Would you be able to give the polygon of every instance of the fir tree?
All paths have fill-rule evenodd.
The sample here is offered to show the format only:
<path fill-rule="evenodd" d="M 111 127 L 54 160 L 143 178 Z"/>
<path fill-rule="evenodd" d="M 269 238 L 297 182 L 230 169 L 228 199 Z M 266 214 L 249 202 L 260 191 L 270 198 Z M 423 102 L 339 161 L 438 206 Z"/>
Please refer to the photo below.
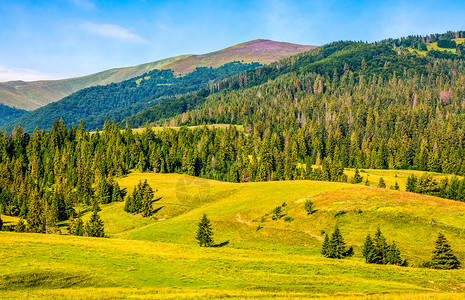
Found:
<path fill-rule="evenodd" d="M 374 249 L 372 259 L 372 263 L 379 264 L 385 264 L 386 262 L 387 250 L 388 246 L 386 240 L 383 235 L 379 228 L 378 228 L 374 236 L 373 241 L 373 247 Z"/>
<path fill-rule="evenodd" d="M 354 182 L 356 184 L 361 183 L 363 181 L 363 177 L 360 176 L 360 173 L 358 169 L 355 169 Z"/>
<path fill-rule="evenodd" d="M 27 225 L 28 231 L 37 233 L 44 232 L 44 219 L 42 214 L 43 212 L 39 197 L 37 196 L 33 196 L 30 202 L 27 217 Z"/>
<path fill-rule="evenodd" d="M 381 177 L 380 177 L 378 185 L 379 188 L 386 188 L 386 184 L 383 178 Z"/>
<path fill-rule="evenodd" d="M 336 225 L 334 230 L 329 241 L 328 251 L 326 251 L 326 257 L 331 258 L 335 258 L 340 259 L 349 256 L 353 255 L 353 246 L 346 250 L 346 244 L 343 238 L 337 225 Z"/>
<path fill-rule="evenodd" d="M 196 238 L 198 241 L 199 245 L 205 247 L 209 247 L 213 245 L 213 241 L 212 236 L 213 236 L 212 227 L 210 221 L 204 213 L 202 218 L 198 224 L 198 228 Z"/>
<path fill-rule="evenodd" d="M 456 269 L 460 268 L 460 263 L 457 258 L 454 254 L 449 244 L 444 235 L 440 232 L 437 239 L 435 243 L 435 248 L 433 251 L 433 255 L 431 263 L 431 267 L 435 269 Z"/>
<path fill-rule="evenodd" d="M 409 192 L 415 192 L 416 188 L 416 184 L 417 180 L 416 176 L 413 174 L 407 178 L 406 191 Z"/>
<path fill-rule="evenodd" d="M 153 206 L 154 199 L 153 201 L 154 194 L 153 190 L 147 182 L 147 180 L 145 180 L 141 188 L 142 197 L 141 206 L 140 210 L 143 217 L 147 217 L 152 215 L 153 209 L 152 204 Z"/>
<path fill-rule="evenodd" d="M 328 257 L 329 253 L 329 238 L 328 234 L 325 234 L 325 237 L 322 245 L 321 254 L 326 257 Z"/>
<path fill-rule="evenodd" d="M 20 218 L 15 227 L 15 232 L 26 232 L 26 225 L 23 219 L 21 218 Z"/>
<path fill-rule="evenodd" d="M 92 237 L 104 237 L 104 224 L 97 212 L 98 211 L 94 210 L 91 216 L 89 221 L 86 223 L 85 230 L 87 234 L 87 236 Z"/>
<path fill-rule="evenodd" d="M 85 232 L 84 227 L 84 223 L 81 217 L 81 213 L 79 211 L 78 216 L 78 217 L 79 218 L 75 219 L 75 223 L 76 223 L 74 227 L 74 235 L 79 236 L 83 236 Z"/>
<path fill-rule="evenodd" d="M 362 254 L 365 259 L 366 263 L 373 263 L 374 249 L 373 241 L 372 240 L 370 236 L 371 235 L 367 235 L 365 242 L 362 248 Z"/>
<path fill-rule="evenodd" d="M 400 255 L 400 251 L 397 247 L 396 243 L 393 240 L 393 243 L 388 247 L 387 252 L 386 262 L 387 264 L 396 265 L 402 265 L 402 259 Z"/>

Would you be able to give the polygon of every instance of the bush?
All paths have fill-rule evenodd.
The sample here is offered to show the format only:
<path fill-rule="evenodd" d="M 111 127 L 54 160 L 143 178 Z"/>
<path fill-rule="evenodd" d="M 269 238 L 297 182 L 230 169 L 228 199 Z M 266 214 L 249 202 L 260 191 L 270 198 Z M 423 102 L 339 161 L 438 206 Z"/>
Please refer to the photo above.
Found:
<path fill-rule="evenodd" d="M 289 216 L 285 216 L 284 219 L 284 221 L 289 222 L 293 221 L 293 218 Z"/>
<path fill-rule="evenodd" d="M 443 48 L 455 49 L 456 47 L 457 46 L 455 41 L 448 39 L 442 39 L 437 42 L 438 47 Z"/>

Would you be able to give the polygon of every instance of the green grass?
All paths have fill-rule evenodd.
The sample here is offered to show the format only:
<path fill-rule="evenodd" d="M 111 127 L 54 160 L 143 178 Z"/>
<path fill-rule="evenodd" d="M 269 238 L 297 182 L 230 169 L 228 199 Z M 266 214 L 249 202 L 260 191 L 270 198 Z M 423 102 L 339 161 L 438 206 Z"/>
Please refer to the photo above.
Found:
<path fill-rule="evenodd" d="M 375 187 L 377 186 L 381 177 L 383 178 L 388 188 L 395 185 L 396 180 L 401 190 L 405 190 L 406 188 L 407 178 L 413 174 L 417 177 L 421 176 L 425 173 L 431 174 L 433 178 L 439 182 L 443 178 L 447 177 L 451 178 L 452 175 L 430 172 L 419 171 L 409 170 L 392 170 L 370 169 L 359 169 L 360 175 L 363 178 L 363 182 L 359 185 L 365 185 L 365 181 L 368 176 L 369 185 Z M 355 173 L 355 169 L 346 169 L 344 173 L 349 177 L 353 177 Z"/>
<path fill-rule="evenodd" d="M 403 255 L 414 266 L 431 257 L 434 241 L 439 231 L 443 231 L 460 260 L 465 261 L 465 204 L 448 200 L 399 191 L 339 183 L 304 181 L 292 181 L 234 184 L 202 179 L 178 174 L 159 174 L 134 172 L 118 180 L 121 187 L 130 190 L 143 178 L 164 198 L 153 206 L 160 209 L 151 219 L 123 212 L 123 202 L 103 205 L 100 214 L 105 223 L 108 239 L 36 234 L 0 233 L 0 298 L 92 298 L 96 299 L 145 298 L 175 299 L 182 298 L 279 298 L 342 297 L 380 299 L 440 299 L 461 298 L 465 289 L 465 270 L 441 271 L 418 268 L 371 265 L 364 263 L 360 248 L 366 235 L 380 227 L 389 242 L 395 240 Z M 347 243 L 355 247 L 355 255 L 349 259 L 339 260 L 326 259 L 319 254 L 323 231 L 330 232 L 337 223 Z M 204 212 L 212 220 L 215 241 L 223 247 L 199 248 L 195 239 L 196 224 Z M 409 171 L 366 170 L 360 175 L 383 176 L 386 180 L 407 178 Z M 272 220 L 270 211 L 285 202 L 282 212 L 293 221 Z M 308 216 L 302 207 L 308 198 L 315 203 L 316 212 Z"/>

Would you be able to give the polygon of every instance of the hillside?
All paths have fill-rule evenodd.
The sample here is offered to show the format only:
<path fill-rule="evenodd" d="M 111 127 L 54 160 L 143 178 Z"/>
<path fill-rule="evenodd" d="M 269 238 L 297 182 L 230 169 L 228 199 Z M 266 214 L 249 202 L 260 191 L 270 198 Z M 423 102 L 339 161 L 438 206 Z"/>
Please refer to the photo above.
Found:
<path fill-rule="evenodd" d="M 241 44 L 219 51 L 201 55 L 186 55 L 174 57 L 133 67 L 121 68 L 113 69 L 82 77 L 61 80 L 29 82 L 15 81 L 0 83 L 0 103 L 7 105 L 27 110 L 33 110 L 52 102 L 56 101 L 77 91 L 90 86 L 101 85 L 120 82 L 135 77 L 139 76 L 154 69 L 173 70 L 176 75 L 189 73 L 193 71 L 198 67 L 212 67 L 216 68 L 233 61 L 243 61 L 244 63 L 257 62 L 261 64 L 267 64 L 280 59 L 286 57 L 315 48 L 315 46 L 305 46 L 287 43 L 276 42 L 267 40 L 256 40 Z"/>
<path fill-rule="evenodd" d="M 79 125 L 82 119 L 86 130 L 102 129 L 106 119 L 118 122 L 140 111 L 146 107 L 169 100 L 174 97 L 207 87 L 213 83 L 240 73 L 261 66 L 257 63 L 230 62 L 217 68 L 198 67 L 194 71 L 183 76 L 175 76 L 171 70 L 153 70 L 137 77 L 117 83 L 86 88 L 72 94 L 60 100 L 39 108 L 20 117 L 6 124 L 5 127 L 11 130 L 21 124 L 26 132 L 32 132 L 36 127 L 50 129 L 54 121 L 62 119 L 65 126 Z"/>
<path fill-rule="evenodd" d="M 183 56 L 179 56 L 141 65 L 132 67 L 122 68 L 117 68 L 82 77 L 59 80 L 51 80 L 28 82 L 18 81 L 0 82 L 0 102 L 8 106 L 13 106 L 30 111 L 43 106 L 49 103 L 54 102 L 75 92 L 84 88 L 96 85 L 104 85 L 115 82 L 120 82 L 138 76 L 155 69 L 160 69 L 164 66 L 174 61 L 188 57 L 188 55 Z"/>
<path fill-rule="evenodd" d="M 162 207 L 151 219 L 125 213 L 122 202 L 103 205 L 101 213 L 110 239 L 0 232 L 0 238 L 5 242 L 0 247 L 0 262 L 3 266 L 0 284 L 0 298 L 90 298 L 95 299 L 130 298 L 181 298 L 277 298 L 339 297 L 389 299 L 459 299 L 464 291 L 465 270 L 446 271 L 417 268 L 417 264 L 431 257 L 435 237 L 440 230 L 446 235 L 458 257 L 463 261 L 465 257 L 465 241 L 463 236 L 465 205 L 459 202 L 408 193 L 349 184 L 307 181 L 294 181 L 234 184 L 202 179 L 183 175 L 134 172 L 118 180 L 121 186 L 130 190 L 140 179 L 146 179 L 164 198 L 153 206 Z M 366 235 L 373 232 L 379 226 L 389 241 L 395 240 L 403 257 L 408 259 L 412 267 L 374 265 L 365 263 L 360 249 Z M 336 223 L 340 227 L 346 243 L 355 247 L 355 255 L 349 259 L 335 260 L 321 257 L 322 231 L 331 231 Z M 195 236 L 196 224 L 204 212 L 212 221 L 215 241 L 221 247 L 203 248 L 196 245 Z M 284 201 L 283 214 L 292 217 L 292 221 L 272 220 L 270 213 L 277 206 L 281 206 Z M 305 199 L 313 199 L 316 211 L 308 216 L 303 209 Z"/>

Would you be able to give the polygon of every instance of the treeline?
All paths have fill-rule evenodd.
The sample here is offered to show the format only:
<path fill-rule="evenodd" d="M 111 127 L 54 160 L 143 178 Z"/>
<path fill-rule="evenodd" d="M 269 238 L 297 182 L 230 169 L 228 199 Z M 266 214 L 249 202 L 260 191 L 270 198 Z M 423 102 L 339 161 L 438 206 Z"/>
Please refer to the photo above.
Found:
<path fill-rule="evenodd" d="M 251 63 L 231 62 L 217 68 L 198 67 L 194 71 L 183 76 L 175 76 L 171 70 L 153 70 L 140 76 L 122 82 L 99 86 L 95 86 L 83 89 L 68 96 L 59 101 L 47 105 L 27 114 L 4 126 L 10 129 L 22 123 L 24 131 L 32 132 L 36 126 L 41 128 L 50 129 L 55 118 L 63 118 L 65 126 L 78 125 L 80 119 L 84 120 L 86 130 L 93 130 L 97 127 L 101 128 L 107 118 L 113 120 L 119 121 L 142 110 L 146 107 L 201 88 L 209 86 L 213 82 L 218 81 L 244 71 L 259 67 L 260 63 Z"/>
<path fill-rule="evenodd" d="M 453 176 L 450 178 L 446 177 L 438 181 L 430 174 L 426 173 L 418 177 L 413 174 L 408 177 L 406 187 L 407 191 L 416 193 L 425 194 L 458 201 L 465 202 L 465 178 L 460 180 L 457 176 Z"/>

